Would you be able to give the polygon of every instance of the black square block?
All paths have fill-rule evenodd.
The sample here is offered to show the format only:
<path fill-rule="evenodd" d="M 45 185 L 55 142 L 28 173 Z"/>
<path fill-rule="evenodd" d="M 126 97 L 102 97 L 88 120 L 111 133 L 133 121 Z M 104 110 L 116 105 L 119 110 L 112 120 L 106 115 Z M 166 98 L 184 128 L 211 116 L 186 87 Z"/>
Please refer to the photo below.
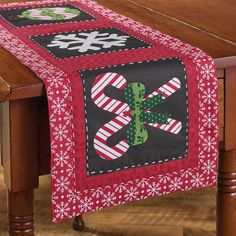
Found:
<path fill-rule="evenodd" d="M 8 22 L 16 27 L 33 26 L 44 24 L 49 24 L 62 23 L 80 21 L 94 20 L 96 18 L 91 15 L 80 9 L 72 5 L 65 4 L 63 5 L 52 5 L 41 7 L 21 8 L 6 10 L 1 10 L 0 15 Z"/>
<path fill-rule="evenodd" d="M 147 166 L 180 159 L 187 156 L 188 148 L 188 108 L 187 85 L 185 67 L 182 61 L 177 58 L 157 60 L 113 66 L 106 68 L 78 71 L 83 81 L 86 100 L 86 109 L 87 151 L 87 176 L 96 175 L 138 167 Z M 120 113 L 126 103 L 126 110 Z"/>

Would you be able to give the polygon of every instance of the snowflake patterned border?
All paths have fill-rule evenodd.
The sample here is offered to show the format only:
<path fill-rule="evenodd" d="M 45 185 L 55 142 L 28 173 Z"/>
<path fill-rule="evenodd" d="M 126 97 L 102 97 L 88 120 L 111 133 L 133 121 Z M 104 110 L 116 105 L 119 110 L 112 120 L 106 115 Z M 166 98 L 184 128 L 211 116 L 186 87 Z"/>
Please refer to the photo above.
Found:
<path fill-rule="evenodd" d="M 88 211 L 87 208 L 91 208 L 91 211 L 100 210 L 102 207 L 100 203 L 104 196 L 111 191 L 121 194 L 123 192 L 129 193 L 130 185 L 135 184 L 140 189 L 138 199 L 144 199 L 149 196 L 144 197 L 145 191 L 152 183 L 157 186 L 155 195 L 167 194 L 176 190 L 183 191 L 213 185 L 216 183 L 218 151 L 218 117 L 214 129 L 214 142 L 212 145 L 216 148 L 212 156 L 204 148 L 199 155 L 199 162 L 198 167 L 165 174 L 148 178 L 137 179 L 126 183 L 115 184 L 112 186 L 99 187 L 96 189 L 85 190 L 81 192 L 76 191 L 73 183 L 70 184 L 71 188 L 67 190 L 67 194 L 65 199 L 60 198 L 63 194 L 54 190 L 52 194 L 52 208 L 54 213 L 53 218 L 54 223 L 70 218 Z M 140 23 L 136 22 L 130 18 L 117 14 L 92 1 L 80 0 L 80 3 L 86 5 L 92 10 L 111 20 L 115 20 L 122 25 L 130 28 L 137 33 L 141 33 L 153 40 L 176 51 L 192 60 L 196 65 L 199 72 L 204 70 L 203 66 L 208 65 L 215 68 L 213 59 L 207 55 L 201 50 L 170 36 L 164 34 Z M 2 26 L 0 26 L 0 43 L 27 66 L 34 66 L 33 70 L 47 82 L 47 78 L 53 77 L 64 78 L 68 83 L 68 79 L 64 73 L 57 68 L 51 65 Z M 202 97 L 204 92 L 209 90 L 217 94 L 217 81 L 216 76 L 214 73 L 211 78 L 213 80 L 211 84 L 206 83 L 202 77 L 198 78 L 199 84 L 200 114 L 199 118 L 200 140 L 200 151 L 203 147 L 204 139 L 205 135 L 209 129 L 203 120 L 203 116 L 207 108 L 212 104 L 213 110 L 213 115 L 217 116 L 218 110 L 217 96 L 210 104 L 206 103 Z M 0 5 L 4 7 L 40 6 L 42 2 L 29 2 L 25 3 L 11 3 Z M 74 179 L 73 168 L 74 159 L 71 164 L 67 164 L 65 168 L 67 175 L 71 177 L 71 183 Z M 180 184 L 177 188 L 170 188 L 171 179 L 180 178 L 184 186 Z M 50 118 L 50 124 L 52 131 L 58 121 L 56 115 L 52 114 Z M 51 100 L 55 90 L 48 80 L 48 96 Z M 60 174 L 55 168 L 51 170 L 52 174 L 52 184 Z M 120 194 L 113 205 L 123 204 L 128 202 L 120 198 Z M 51 148 L 55 150 L 56 146 L 52 139 Z M 68 0 L 63 0 L 56 3 L 68 3 Z M 81 201 L 80 207 L 75 205 L 77 201 Z M 52 3 L 52 0 L 43 2 L 46 4 Z M 158 185 L 163 189 L 158 191 Z M 69 199 L 69 206 L 65 201 Z M 69 2 L 79 3 L 74 0 Z M 52 153 L 52 159 L 56 155 Z M 71 130 L 70 125 L 67 130 Z M 60 83 L 60 88 L 63 88 Z M 88 195 L 91 197 L 84 197 Z"/>
<path fill-rule="evenodd" d="M 125 170 L 138 167 L 142 167 L 150 165 L 159 164 L 171 161 L 178 160 L 182 159 L 187 157 L 188 151 L 188 149 L 186 149 L 185 153 L 182 155 L 178 157 L 167 158 L 167 159 L 159 161 L 147 162 L 143 164 L 138 164 L 129 166 L 125 166 L 121 168 L 106 170 L 108 171 L 104 171 L 94 172 L 96 171 L 90 172 L 89 169 L 90 169 L 88 159 L 88 154 L 87 156 L 89 146 L 88 137 L 88 123 L 87 112 L 86 103 L 87 99 L 85 87 L 85 79 L 82 74 L 85 71 L 91 71 L 99 69 L 112 68 L 119 66 L 124 66 L 128 65 L 141 64 L 145 62 L 151 62 L 158 61 L 162 60 L 162 61 L 174 59 L 178 59 L 181 63 L 183 67 L 185 78 L 184 78 L 186 82 L 185 84 L 186 88 L 186 98 L 188 98 L 188 87 L 187 82 L 186 71 L 185 66 L 182 60 L 176 57 L 174 58 L 167 58 L 141 61 L 133 63 L 120 64 L 112 65 L 104 67 L 99 67 L 91 69 L 83 70 L 79 71 L 80 77 L 82 78 L 84 91 L 85 107 L 85 113 L 86 133 L 86 158 L 87 164 L 86 162 L 87 172 L 87 177 L 92 176 L 98 174 L 100 174 L 111 173 L 116 171 Z M 186 138 L 187 148 L 188 146 L 188 122 L 186 125 L 186 134 L 187 134 Z M 188 99 L 186 99 L 187 109 L 187 121 L 189 112 L 188 109 Z"/>
<path fill-rule="evenodd" d="M 93 211 L 102 209 L 101 200 L 105 194 L 106 194 L 110 191 L 119 192 L 119 189 L 127 190 L 131 184 L 136 185 L 140 188 L 140 196 L 135 200 L 148 198 L 143 196 L 145 192 L 145 187 L 152 183 L 160 184 L 162 190 L 157 195 L 167 194 L 179 190 L 185 191 L 186 190 L 213 185 L 216 183 L 217 167 L 218 150 L 217 146 L 218 136 L 218 122 L 214 127 L 215 130 L 214 135 L 214 141 L 213 145 L 215 148 L 215 152 L 211 155 L 204 150 L 199 155 L 198 167 L 177 172 L 168 173 L 163 176 L 152 177 L 148 179 L 138 179 L 117 185 L 107 186 L 75 193 L 78 199 L 85 199 L 86 194 L 92 197 L 88 200 L 95 203 L 90 210 L 88 209 L 78 209 L 74 204 L 73 208 L 73 212 L 69 217 L 73 217 L 84 212 Z M 153 40 L 176 51 L 192 60 L 196 64 L 197 70 L 201 72 L 204 64 L 209 64 L 214 67 L 214 62 L 212 58 L 207 55 L 201 50 L 192 46 L 170 36 L 161 33 L 149 27 L 136 22 L 130 18 L 117 14 L 110 10 L 105 8 L 94 2 L 83 0 L 81 2 L 110 20 L 118 23 L 129 28 L 135 32 L 140 33 Z M 199 127 L 200 130 L 199 151 L 201 151 L 204 142 L 204 138 L 201 134 L 202 127 L 206 128 L 206 127 L 202 119 L 205 110 L 209 104 L 202 102 L 202 94 L 206 88 L 212 90 L 217 94 L 217 81 L 216 76 L 214 73 L 211 78 L 214 81 L 209 85 L 204 81 L 203 77 L 197 78 L 199 82 L 199 96 L 200 104 Z M 180 178 L 185 185 L 179 185 L 178 188 L 170 188 L 170 180 Z M 211 104 L 215 104 L 213 113 L 216 115 L 218 111 L 217 97 Z M 128 202 L 119 197 L 116 200 L 114 205 L 123 204 Z M 56 214 L 53 221 L 57 222 L 68 217 L 59 218 Z M 212 163 L 209 168 L 202 164 L 209 161 Z M 55 192 L 55 196 L 60 193 Z M 205 130 L 206 134 L 209 130 Z M 58 205 L 55 202 L 54 206 Z M 209 86 L 213 86 L 210 89 Z"/>
<path fill-rule="evenodd" d="M 153 46 L 149 43 L 148 43 L 141 39 L 135 36 L 128 33 L 117 27 L 103 27 L 99 28 L 89 29 L 79 31 L 77 30 L 73 31 L 69 31 L 59 32 L 51 34 L 41 34 L 31 35 L 29 38 L 42 49 L 45 50 L 52 56 L 56 59 L 59 60 L 64 60 L 82 57 L 86 56 L 99 55 L 103 54 L 119 52 L 133 50 L 148 48 L 153 48 Z M 104 52 L 86 53 L 82 55 L 74 56 L 69 56 L 64 58 L 60 58 L 55 55 L 45 47 L 43 46 L 34 39 L 34 37 L 49 36 L 55 35 L 72 33 L 85 32 L 95 30 L 93 31 L 100 30 L 102 29 L 108 29 L 106 30 L 112 29 L 110 30 L 115 29 L 129 36 L 134 39 L 146 44 L 150 46 L 144 47 L 128 48 L 111 50 Z"/>
<path fill-rule="evenodd" d="M 75 5 L 71 2 L 69 2 L 65 0 L 66 1 L 59 2 L 55 1 L 55 2 L 50 1 L 46 1 L 38 2 L 34 4 L 31 3 L 33 2 L 29 2 L 26 4 L 22 4 L 22 2 L 16 3 L 1 4 L 0 9 L 0 11 L 15 10 L 26 8 L 26 6 L 32 6 L 27 9 L 32 9 L 36 7 L 53 7 L 60 6 L 70 3 L 68 4 L 75 8 L 82 11 L 87 14 L 91 17 L 91 19 L 81 20 L 72 20 L 74 19 L 67 20 L 64 22 L 60 22 L 42 23 L 34 25 L 16 26 L 0 15 L 1 19 L 2 19 L 13 27 L 16 28 L 21 28 L 34 27 L 38 27 L 48 25 L 55 25 L 70 24 L 76 22 L 87 22 L 91 21 L 92 22 L 97 21 L 97 17 L 96 17 L 90 13 L 88 13 L 85 9 L 81 9 L 76 5 Z M 14 6 L 13 8 L 10 6 Z M 2 8 L 3 6 L 3 10 Z"/>

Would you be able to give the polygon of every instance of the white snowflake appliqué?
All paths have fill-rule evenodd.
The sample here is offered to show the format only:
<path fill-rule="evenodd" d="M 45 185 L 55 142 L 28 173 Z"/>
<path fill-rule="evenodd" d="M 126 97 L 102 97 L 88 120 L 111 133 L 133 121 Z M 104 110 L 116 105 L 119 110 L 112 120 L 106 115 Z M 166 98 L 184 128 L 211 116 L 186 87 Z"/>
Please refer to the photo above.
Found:
<path fill-rule="evenodd" d="M 113 33 L 112 34 L 106 33 L 99 33 L 99 31 L 94 31 L 88 33 L 84 32 L 76 34 L 72 34 L 64 35 L 60 34 L 55 36 L 55 37 L 51 42 L 51 44 L 48 44 L 47 47 L 59 47 L 60 49 L 77 50 L 81 53 L 87 52 L 89 50 L 96 51 L 113 47 L 114 46 L 118 47 L 122 47 L 126 45 L 125 44 L 129 36 L 124 35 L 120 35 Z"/>

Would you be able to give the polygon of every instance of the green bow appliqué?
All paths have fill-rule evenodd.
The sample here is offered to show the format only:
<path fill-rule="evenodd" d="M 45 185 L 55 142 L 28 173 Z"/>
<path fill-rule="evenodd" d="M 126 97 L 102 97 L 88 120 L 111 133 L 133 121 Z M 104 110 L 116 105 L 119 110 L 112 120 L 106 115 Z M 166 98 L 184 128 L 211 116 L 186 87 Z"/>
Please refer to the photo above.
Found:
<path fill-rule="evenodd" d="M 148 133 L 144 123 L 151 123 L 168 124 L 167 119 L 172 115 L 163 113 L 154 113 L 149 110 L 165 102 L 162 94 L 158 94 L 149 98 L 144 99 L 145 93 L 145 85 L 141 83 L 129 83 L 124 90 L 124 95 L 127 103 L 131 109 L 131 113 L 132 119 L 127 126 L 127 139 L 130 146 L 140 145 L 146 142 L 148 138 Z"/>

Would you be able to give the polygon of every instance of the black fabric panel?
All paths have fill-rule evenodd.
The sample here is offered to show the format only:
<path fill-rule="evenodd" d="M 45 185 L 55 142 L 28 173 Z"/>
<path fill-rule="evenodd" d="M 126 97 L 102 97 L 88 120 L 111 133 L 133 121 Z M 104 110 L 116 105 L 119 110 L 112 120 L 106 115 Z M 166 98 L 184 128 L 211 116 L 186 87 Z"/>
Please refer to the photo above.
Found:
<path fill-rule="evenodd" d="M 78 8 L 75 7 L 75 6 L 67 4 L 62 4 L 64 5 L 43 6 L 43 7 L 37 6 L 39 7 L 25 8 L 15 9 L 5 10 L 1 10 L 0 12 L 0 16 L 1 16 L 7 21 L 13 25 L 17 27 L 31 26 L 43 24 L 58 23 L 72 22 L 79 21 L 91 20 L 96 19 L 96 18 Z M 19 18 L 16 16 L 18 16 L 23 12 L 30 9 L 38 8 L 42 8 L 44 7 L 48 8 L 61 7 L 67 7 L 71 9 L 77 9 L 81 11 L 81 14 L 78 16 L 74 18 L 66 20 L 35 20 L 23 18 Z"/>
<path fill-rule="evenodd" d="M 80 71 L 79 72 L 83 80 L 85 87 L 88 136 L 88 149 L 87 158 L 88 166 L 87 175 L 95 175 L 129 168 L 153 164 L 156 163 L 169 161 L 175 158 L 182 158 L 187 156 L 188 142 L 188 127 L 187 90 L 185 70 L 184 66 L 178 58 L 159 60 L 132 64 L 113 66 L 108 68 Z M 118 73 L 124 76 L 128 82 L 140 82 L 146 85 L 146 95 L 151 93 L 176 76 L 181 82 L 181 88 L 176 92 L 166 99 L 165 103 L 155 107 L 151 110 L 154 112 L 172 113 L 172 118 L 182 122 L 183 127 L 179 134 L 172 134 L 162 130 L 145 125 L 148 131 L 149 136 L 147 142 L 141 145 L 131 147 L 123 156 L 115 160 L 104 160 L 98 156 L 94 149 L 93 144 L 94 137 L 99 128 L 114 118 L 116 115 L 98 108 L 93 102 L 91 98 L 91 91 L 92 85 L 97 76 L 107 72 L 113 72 Z M 124 128 L 111 137 L 108 143 L 112 146 L 126 137 L 126 128 Z M 122 92 L 114 88 L 110 87 L 106 89 L 106 94 L 111 97 L 123 101 L 124 99 Z"/>
<path fill-rule="evenodd" d="M 31 38 L 37 43 L 41 46 L 43 47 L 53 55 L 59 59 L 68 58 L 78 56 L 97 54 L 124 50 L 142 48 L 146 48 L 151 47 L 150 45 L 116 28 L 100 28 L 100 29 L 71 32 L 66 33 L 54 34 L 39 36 L 32 36 Z M 88 34 L 97 31 L 101 34 L 108 33 L 109 35 L 116 34 L 119 36 L 129 36 L 127 40 L 126 41 L 124 46 L 112 46 L 109 48 L 104 48 L 103 45 L 96 44 L 96 42 L 92 43 L 91 42 L 91 46 L 99 47 L 101 49 L 97 50 L 93 50 L 89 49 L 85 52 L 81 52 L 78 50 L 68 50 L 68 48 L 81 45 L 81 43 L 73 44 L 67 48 L 59 48 L 58 46 L 54 47 L 48 47 L 54 39 L 56 35 L 60 35 L 67 36 L 71 34 L 76 34 L 76 36 L 80 33 L 84 33 Z M 78 37 L 87 38 L 84 36 L 80 36 Z M 110 41 L 110 39 L 108 39 L 104 41 Z M 67 41 L 68 43 L 68 40 L 64 40 L 65 42 Z M 99 36 L 98 38 L 102 37 L 103 36 Z"/>

